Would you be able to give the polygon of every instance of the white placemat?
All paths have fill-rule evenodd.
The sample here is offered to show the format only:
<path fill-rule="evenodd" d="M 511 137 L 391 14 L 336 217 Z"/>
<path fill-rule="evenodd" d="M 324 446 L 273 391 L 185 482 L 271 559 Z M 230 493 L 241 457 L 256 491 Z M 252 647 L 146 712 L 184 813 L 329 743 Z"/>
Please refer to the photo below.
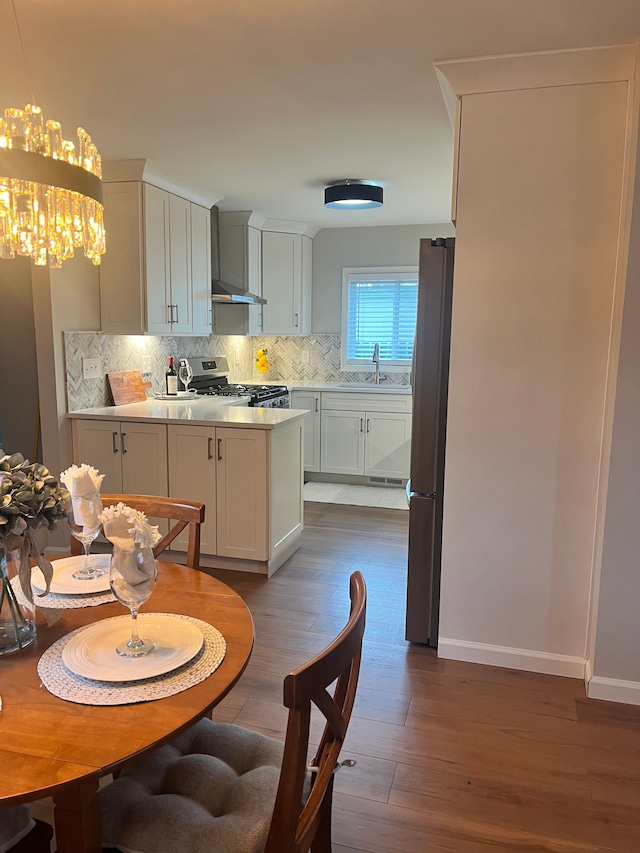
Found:
<path fill-rule="evenodd" d="M 45 687 L 55 696 L 75 703 L 89 705 L 119 705 L 150 701 L 174 695 L 201 682 L 214 672 L 222 662 L 226 653 L 226 641 L 217 629 L 205 622 L 188 616 L 179 616 L 199 627 L 204 637 L 203 648 L 193 659 L 177 669 L 164 675 L 133 682 L 100 682 L 74 675 L 62 663 L 62 650 L 68 642 L 85 628 L 77 629 L 59 640 L 43 653 L 38 664 L 38 672 Z"/>
<path fill-rule="evenodd" d="M 66 595 L 49 592 L 46 596 L 40 596 L 34 591 L 33 597 L 35 605 L 43 609 L 71 609 L 88 607 L 102 604 L 115 602 L 117 599 L 109 589 L 109 591 L 100 593 L 83 595 Z M 14 577 L 11 581 L 12 587 L 16 594 L 19 604 L 24 605 L 28 603 L 19 583 L 18 578 Z"/>

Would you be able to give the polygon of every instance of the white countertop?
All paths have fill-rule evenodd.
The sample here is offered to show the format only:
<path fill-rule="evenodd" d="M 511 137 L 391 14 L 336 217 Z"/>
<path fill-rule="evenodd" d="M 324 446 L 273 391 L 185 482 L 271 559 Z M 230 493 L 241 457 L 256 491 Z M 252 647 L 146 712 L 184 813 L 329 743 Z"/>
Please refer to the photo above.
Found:
<path fill-rule="evenodd" d="M 287 387 L 292 391 L 335 391 L 351 393 L 357 393 L 364 392 L 377 394 L 382 393 L 393 393 L 412 394 L 412 387 L 408 385 L 391 385 L 383 384 L 377 385 L 370 383 L 366 384 L 350 383 L 337 384 L 323 383 L 310 383 L 306 384 L 298 383 L 289 383 Z"/>
<path fill-rule="evenodd" d="M 67 416 L 73 419 L 85 419 L 174 423 L 190 423 L 194 425 L 213 426 L 230 426 L 244 428 L 273 429 L 284 423 L 304 417 L 306 410 L 257 408 L 240 405 L 247 398 L 234 398 L 232 400 L 203 396 L 192 399 L 169 401 L 154 399 L 116 406 L 97 407 L 69 412 Z"/>

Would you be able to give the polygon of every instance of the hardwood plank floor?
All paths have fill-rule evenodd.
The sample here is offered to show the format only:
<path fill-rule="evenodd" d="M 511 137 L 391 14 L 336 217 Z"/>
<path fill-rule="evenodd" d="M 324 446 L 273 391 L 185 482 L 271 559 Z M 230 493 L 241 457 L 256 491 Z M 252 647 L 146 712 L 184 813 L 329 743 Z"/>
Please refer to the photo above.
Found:
<path fill-rule="evenodd" d="M 407 511 L 306 503 L 303 545 L 270 580 L 255 575 L 208 570 L 235 588 L 250 605 L 256 628 L 256 646 L 248 667 L 237 686 L 213 713 L 216 720 L 236 723 L 283 739 L 287 714 L 281 703 L 283 676 L 322 648 L 342 628 L 348 613 L 348 577 L 353 570 L 360 569 L 367 580 L 369 600 L 362 665 L 356 706 L 342 757 L 356 759 L 356 766 L 337 772 L 334 802 L 334 853 L 640 853 L 640 709 L 586 699 L 582 681 L 437 659 L 435 650 L 404 642 L 404 619 L 408 515 Z M 34 815 L 51 820 L 51 801 L 34 804 Z M 321 729 L 317 719 L 311 732 L 317 740 Z"/>
<path fill-rule="evenodd" d="M 216 719 L 237 723 L 282 739 L 286 717 L 281 701 L 283 675 L 323 647 L 343 625 L 348 612 L 348 574 L 361 569 L 368 584 L 369 602 L 359 692 L 343 756 L 356 759 L 356 766 L 337 773 L 334 812 L 334 853 L 518 853 L 639 853 L 640 837 L 640 709 L 586 699 L 582 681 L 437 659 L 435 650 L 404 642 L 404 619 L 408 512 L 307 502 L 302 548 L 270 579 L 238 573 L 211 571 L 238 591 L 250 606 L 256 623 L 256 647 L 245 675 L 215 713 Z"/>

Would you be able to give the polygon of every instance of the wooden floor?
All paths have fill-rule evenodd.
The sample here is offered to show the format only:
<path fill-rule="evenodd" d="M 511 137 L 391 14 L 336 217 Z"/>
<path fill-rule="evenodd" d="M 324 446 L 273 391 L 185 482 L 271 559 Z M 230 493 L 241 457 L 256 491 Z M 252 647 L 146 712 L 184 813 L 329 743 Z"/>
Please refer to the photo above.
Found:
<path fill-rule="evenodd" d="M 358 698 L 343 757 L 356 758 L 357 766 L 337 772 L 334 812 L 334 853 L 489 853 L 511 851 L 573 853 L 640 852 L 640 709 L 586 699 L 582 681 L 439 660 L 434 650 L 408 644 L 403 640 L 408 512 L 403 511 L 307 503 L 303 546 L 270 580 L 239 573 L 214 572 L 242 594 L 254 614 L 257 638 L 252 660 L 238 685 L 215 712 L 215 719 L 238 723 L 283 738 L 285 714 L 280 702 L 283 675 L 320 649 L 342 626 L 348 613 L 348 576 L 355 568 L 364 572 L 370 596 Z"/>

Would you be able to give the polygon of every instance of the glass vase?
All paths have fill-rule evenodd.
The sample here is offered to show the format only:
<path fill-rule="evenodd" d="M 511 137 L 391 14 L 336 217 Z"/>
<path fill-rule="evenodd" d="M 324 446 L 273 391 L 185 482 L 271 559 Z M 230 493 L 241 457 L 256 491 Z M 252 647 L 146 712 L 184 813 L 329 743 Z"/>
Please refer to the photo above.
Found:
<path fill-rule="evenodd" d="M 16 595 L 19 588 L 18 573 L 19 563 L 18 552 L 7 553 L 4 549 L 0 548 L 0 656 L 17 652 L 30 646 L 36 638 L 35 606 L 28 603 L 22 594 Z"/>

